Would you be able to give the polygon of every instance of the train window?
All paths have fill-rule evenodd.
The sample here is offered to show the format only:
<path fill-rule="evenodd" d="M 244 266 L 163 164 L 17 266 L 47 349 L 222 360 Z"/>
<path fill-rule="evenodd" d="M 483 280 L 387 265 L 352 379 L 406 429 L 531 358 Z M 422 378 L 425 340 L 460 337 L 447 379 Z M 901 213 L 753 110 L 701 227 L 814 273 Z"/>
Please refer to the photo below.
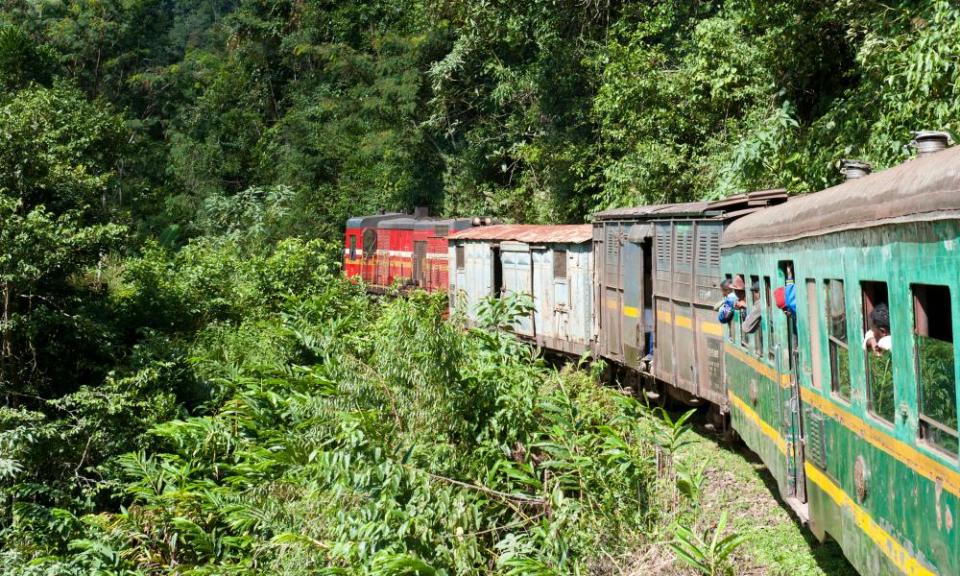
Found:
<path fill-rule="evenodd" d="M 357 251 L 357 237 L 354 233 L 350 237 L 350 249 L 349 256 L 350 260 L 355 260 Z"/>
<path fill-rule="evenodd" d="M 727 325 L 728 335 L 728 340 L 733 343 L 735 339 L 735 331 L 734 322 L 730 321 Z M 730 282 L 732 282 L 732 274 L 726 274 L 725 279 Z"/>
<path fill-rule="evenodd" d="M 951 300 L 949 288 L 945 286 L 925 285 L 912 285 L 914 308 L 915 359 L 918 383 L 919 411 L 919 433 L 922 440 L 953 455 L 958 453 L 958 418 L 955 379 Z"/>
<path fill-rule="evenodd" d="M 771 287 L 771 281 L 769 276 L 764 276 L 764 293 L 766 301 L 766 319 L 768 344 L 767 348 L 768 352 L 768 358 L 770 362 L 775 362 L 776 335 L 773 311 L 773 305 Z"/>
<path fill-rule="evenodd" d="M 866 377 L 867 399 L 868 410 L 873 414 L 890 423 L 894 422 L 895 408 L 892 360 L 890 350 L 890 329 L 887 286 L 885 282 L 861 281 L 864 338 L 862 344 Z"/>
<path fill-rule="evenodd" d="M 851 396 L 851 382 L 849 368 L 849 353 L 847 339 L 846 316 L 844 294 L 844 284 L 842 280 L 825 280 L 828 328 L 828 336 L 832 392 L 845 400 L 849 401 Z"/>
<path fill-rule="evenodd" d="M 749 337 L 744 329 L 744 325 L 745 314 L 740 310 L 735 310 L 735 313 L 738 324 L 738 329 L 740 337 L 740 345 L 744 348 L 748 348 Z M 742 281 L 745 277 L 744 273 L 737 274 L 738 280 Z M 745 296 L 743 300 L 747 300 Z"/>
<path fill-rule="evenodd" d="M 455 249 L 456 268 L 459 270 L 464 269 L 465 265 L 465 247 L 462 245 L 457 245 Z"/>
<path fill-rule="evenodd" d="M 751 310 L 761 307 L 760 284 L 758 276 L 751 276 Z M 757 356 L 762 358 L 764 352 L 763 343 L 763 328 L 759 326 L 753 334 L 754 351 Z"/>
<path fill-rule="evenodd" d="M 821 351 L 820 328 L 819 305 L 816 280 L 812 279 L 806 279 L 807 306 L 807 319 L 810 342 L 809 351 L 811 359 L 812 381 L 813 386 L 820 389 L 822 385 L 821 360 Z"/>
<path fill-rule="evenodd" d="M 553 254 L 553 273 L 555 279 L 567 279 L 567 254 L 566 250 L 555 250 Z"/>

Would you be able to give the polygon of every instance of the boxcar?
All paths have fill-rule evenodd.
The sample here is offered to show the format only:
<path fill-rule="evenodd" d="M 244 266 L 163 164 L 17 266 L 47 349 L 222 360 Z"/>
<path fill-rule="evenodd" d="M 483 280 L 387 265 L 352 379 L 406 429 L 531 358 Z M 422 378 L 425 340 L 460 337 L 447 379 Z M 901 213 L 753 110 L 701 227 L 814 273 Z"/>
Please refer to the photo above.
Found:
<path fill-rule="evenodd" d="M 484 298 L 512 293 L 527 293 L 533 297 L 534 311 L 527 317 L 519 318 L 512 329 L 517 335 L 550 350 L 567 353 L 580 354 L 590 349 L 593 335 L 591 270 L 592 266 L 591 229 L 589 225 L 538 226 L 534 225 L 496 225 L 457 232 L 449 238 L 449 264 L 456 272 L 451 277 L 451 307 L 460 307 L 467 315 L 468 320 L 476 320 L 477 306 Z"/>
<path fill-rule="evenodd" d="M 659 381 L 668 393 L 691 404 L 706 399 L 726 411 L 726 395 L 723 386 L 722 330 L 713 307 L 721 299 L 720 240 L 725 225 L 734 219 L 786 198 L 785 190 L 766 190 L 742 195 L 722 201 L 644 206 L 605 211 L 594 215 L 594 271 L 595 325 L 597 354 Z"/>
<path fill-rule="evenodd" d="M 960 447 L 957 412 L 960 401 L 954 327 L 960 325 L 957 297 L 960 287 L 960 149 L 949 149 L 750 215 L 730 225 L 721 244 L 724 273 L 758 280 L 762 288 L 748 299 L 759 302 L 765 314 L 758 335 L 745 335 L 736 325 L 724 342 L 727 387 L 734 427 L 776 476 L 782 495 L 808 520 L 815 535 L 835 538 L 861 574 L 960 574 Z M 873 352 L 864 348 L 865 333 L 883 324 L 883 308 L 889 318 L 890 350 Z M 786 316 L 771 303 L 776 288 L 795 281 L 797 314 Z"/>

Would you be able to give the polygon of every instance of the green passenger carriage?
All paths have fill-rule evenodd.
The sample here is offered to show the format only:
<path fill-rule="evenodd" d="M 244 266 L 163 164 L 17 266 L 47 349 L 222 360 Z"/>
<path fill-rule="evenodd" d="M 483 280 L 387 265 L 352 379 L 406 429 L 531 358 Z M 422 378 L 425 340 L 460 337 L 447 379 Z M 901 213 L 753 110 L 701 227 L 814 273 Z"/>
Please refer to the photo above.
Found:
<path fill-rule="evenodd" d="M 833 537 L 862 574 L 960 574 L 960 447 L 957 412 L 960 396 L 954 340 L 960 319 L 960 147 L 927 154 L 892 168 L 746 216 L 727 227 L 722 242 L 722 268 L 726 276 L 744 275 L 749 307 L 758 301 L 763 314 L 760 330 L 746 335 L 736 321 L 724 333 L 725 377 L 733 427 L 768 466 L 777 479 L 782 496 L 808 523 L 818 538 Z M 889 310 L 891 350 L 874 353 L 862 347 L 872 311 L 882 304 Z M 772 294 L 791 280 L 796 283 L 797 315 L 785 315 L 774 304 Z M 749 290 L 755 280 L 760 290 Z"/>

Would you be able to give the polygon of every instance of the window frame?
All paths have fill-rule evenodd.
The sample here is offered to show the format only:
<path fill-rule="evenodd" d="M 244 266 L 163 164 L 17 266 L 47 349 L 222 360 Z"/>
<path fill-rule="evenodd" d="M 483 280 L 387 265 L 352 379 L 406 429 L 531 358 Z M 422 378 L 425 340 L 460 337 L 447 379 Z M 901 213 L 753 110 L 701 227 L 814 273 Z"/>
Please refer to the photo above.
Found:
<path fill-rule="evenodd" d="M 568 252 L 566 248 L 561 249 L 555 249 L 553 252 L 553 272 L 554 280 L 568 280 L 567 257 Z"/>
<path fill-rule="evenodd" d="M 823 390 L 822 373 L 822 351 L 823 351 L 820 322 L 821 314 L 817 278 L 806 278 L 805 280 L 808 333 L 809 339 L 809 351 L 811 362 L 811 385 L 818 390 Z"/>
<path fill-rule="evenodd" d="M 849 404 L 852 400 L 853 380 L 849 372 L 849 324 L 847 314 L 846 297 L 847 293 L 844 280 L 837 278 L 829 278 L 824 280 L 825 300 L 825 312 L 828 319 L 827 328 L 827 334 L 828 354 L 830 370 L 830 392 L 833 397 Z M 831 292 L 832 283 L 840 283 L 842 296 L 839 303 L 843 306 L 842 310 L 846 342 L 834 336 L 832 329 L 833 322 L 829 320 L 833 315 Z M 842 348 L 847 352 L 847 376 L 849 380 L 849 388 L 848 395 L 844 395 L 841 389 L 839 380 L 841 368 L 839 359 L 833 352 Z"/>
<path fill-rule="evenodd" d="M 357 250 L 357 236 L 355 233 L 350 235 L 350 241 L 349 258 L 352 262 L 352 260 L 356 260 Z"/>
<path fill-rule="evenodd" d="M 735 328 L 733 319 L 731 317 L 731 321 L 727 323 L 727 339 L 731 344 L 735 343 L 736 339 Z M 725 279 L 731 282 L 733 281 L 732 274 L 725 274 Z M 726 298 L 726 295 L 723 296 Z"/>
<path fill-rule="evenodd" d="M 892 350 L 888 352 L 891 356 L 891 381 L 894 411 L 892 420 L 888 418 L 874 409 L 873 391 L 874 387 L 872 370 L 869 356 L 872 352 L 864 349 L 861 354 L 864 370 L 865 402 L 867 414 L 879 422 L 888 426 L 894 426 L 896 417 L 896 389 L 895 380 L 893 376 L 894 364 L 892 360 Z M 860 310 L 862 317 L 862 333 L 865 337 L 867 331 L 872 329 L 870 322 L 870 316 L 874 308 L 882 302 L 877 301 L 880 295 L 877 290 L 880 286 L 886 295 L 886 303 L 889 310 L 890 306 L 888 282 L 879 280 L 860 280 L 859 284 L 861 300 Z M 863 340 L 861 336 L 861 348 L 863 348 Z"/>
<path fill-rule="evenodd" d="M 744 315 L 741 310 L 735 309 L 734 313 L 736 316 L 738 326 L 739 338 L 739 345 L 744 349 L 748 351 L 750 350 L 750 343 L 749 336 L 745 331 L 743 326 L 744 320 Z M 747 274 L 739 273 L 736 276 L 744 279 L 744 285 L 746 282 Z M 745 297 L 748 290 L 746 284 L 744 289 Z"/>
<path fill-rule="evenodd" d="M 921 283 L 910 283 L 910 292 L 912 315 L 912 351 L 916 389 L 917 426 L 916 435 L 918 443 L 938 454 L 949 457 L 956 461 L 960 458 L 960 450 L 952 452 L 924 434 L 926 427 L 932 427 L 954 437 L 960 445 L 960 408 L 957 404 L 956 391 L 957 384 L 956 373 L 956 335 L 954 330 L 952 294 L 950 285 Z M 923 402 L 923 382 L 921 376 L 921 362 L 918 336 L 935 337 L 929 336 L 929 321 L 926 327 L 927 335 L 920 334 L 918 328 L 918 311 L 922 309 L 916 290 L 919 287 L 945 288 L 947 295 L 946 301 L 950 312 L 947 316 L 950 322 L 951 340 L 954 364 L 953 385 L 953 397 L 954 409 L 956 421 L 953 430 L 947 425 L 924 413 Z M 924 318 L 929 318 L 928 314 L 923 310 Z"/>
<path fill-rule="evenodd" d="M 750 275 L 750 289 L 751 299 L 750 312 L 758 305 L 763 312 L 762 289 L 761 280 L 759 275 Z M 763 322 L 762 318 L 760 324 L 755 331 L 751 334 L 754 354 L 762 360 L 765 351 L 764 347 Z M 756 282 L 758 288 L 757 291 L 753 291 L 753 284 Z"/>
<path fill-rule="evenodd" d="M 771 277 L 767 275 L 762 278 L 763 284 L 764 296 L 766 300 L 765 310 L 767 315 L 765 322 L 767 329 L 768 335 L 766 339 L 767 343 L 767 359 L 771 364 L 775 363 L 776 337 L 776 330 L 773 312 L 772 289 Z"/>
<path fill-rule="evenodd" d="M 465 246 L 462 244 L 456 244 L 455 247 L 455 266 L 456 270 L 465 270 Z"/>

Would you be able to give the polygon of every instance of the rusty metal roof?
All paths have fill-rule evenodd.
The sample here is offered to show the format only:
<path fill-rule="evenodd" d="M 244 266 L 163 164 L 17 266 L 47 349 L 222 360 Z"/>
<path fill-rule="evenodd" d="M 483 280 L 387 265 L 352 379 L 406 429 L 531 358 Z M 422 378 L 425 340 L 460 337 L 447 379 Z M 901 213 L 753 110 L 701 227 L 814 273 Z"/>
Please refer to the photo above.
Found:
<path fill-rule="evenodd" d="M 528 243 L 570 243 L 574 244 L 592 241 L 592 226 L 588 224 L 580 225 L 504 225 L 495 225 L 474 227 L 450 235 L 451 240 L 498 241 L 516 241 Z"/>
<path fill-rule="evenodd" d="M 781 242 L 847 230 L 901 222 L 947 219 L 960 219 L 960 145 L 943 151 L 916 158 L 892 168 L 843 183 L 819 192 L 793 197 L 788 203 L 765 209 L 744 217 L 729 225 L 723 234 L 722 247 L 771 242 Z"/>

